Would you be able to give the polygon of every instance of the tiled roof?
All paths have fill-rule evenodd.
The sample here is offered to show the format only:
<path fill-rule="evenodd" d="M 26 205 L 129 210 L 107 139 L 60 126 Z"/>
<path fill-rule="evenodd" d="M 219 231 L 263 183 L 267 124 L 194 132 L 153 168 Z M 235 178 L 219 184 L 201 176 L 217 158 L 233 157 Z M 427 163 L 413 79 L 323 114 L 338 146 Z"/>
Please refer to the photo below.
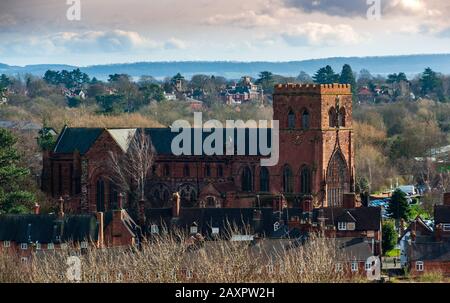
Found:
<path fill-rule="evenodd" d="M 59 220 L 56 215 L 28 215 L 0 215 L 0 241 L 10 241 L 18 243 L 49 243 L 56 242 L 57 235 L 62 242 L 73 241 L 77 242 L 84 240 L 97 240 L 98 232 L 98 226 L 95 216 L 89 215 L 65 215 L 63 220 Z"/>
<path fill-rule="evenodd" d="M 57 141 L 54 151 L 56 153 L 72 153 L 77 149 L 81 154 L 85 154 L 103 131 L 103 128 L 71 128 L 67 127 L 63 129 Z"/>
<path fill-rule="evenodd" d="M 337 226 L 339 220 L 344 220 L 341 222 L 348 222 L 349 214 L 355 220 L 350 220 L 356 222 L 355 230 L 376 230 L 374 231 L 380 230 L 381 214 L 381 207 L 360 207 L 352 209 L 336 208 L 327 208 L 315 209 L 313 213 L 313 219 L 316 223 L 322 214 L 325 219 L 325 225 L 330 225 Z"/>
<path fill-rule="evenodd" d="M 450 223 L 450 206 L 446 205 L 436 205 L 435 208 L 434 213 L 435 225 L 443 223 Z"/>
<path fill-rule="evenodd" d="M 411 244 L 410 251 L 411 261 L 424 261 L 428 260 L 439 261 L 450 261 L 450 242 L 428 242 L 420 243 L 414 242 Z"/>
<path fill-rule="evenodd" d="M 102 128 L 72 128 L 66 127 L 61 133 L 54 150 L 55 153 L 73 153 L 76 149 L 82 154 L 86 153 L 100 135 L 103 130 Z M 155 148 L 157 154 L 164 155 L 172 155 L 172 140 L 180 133 L 172 132 L 170 128 L 146 128 L 144 131 L 150 136 L 152 143 Z M 118 143 L 122 147 L 126 147 L 127 143 L 125 137 L 133 131 L 133 129 L 107 129 Z M 250 129 L 244 129 L 245 139 L 246 154 L 250 154 Z M 224 149 L 229 139 L 226 134 L 226 128 L 216 130 L 217 132 L 222 131 Z M 267 136 L 267 145 L 271 146 L 271 128 L 267 131 L 264 131 L 262 135 Z M 258 153 L 260 153 L 258 141 L 260 137 L 259 131 L 253 129 L 256 133 L 256 138 L 252 135 L 252 139 L 256 139 L 256 148 Z M 238 129 L 233 129 L 235 147 L 235 151 L 237 148 Z M 211 133 L 202 132 L 202 143 Z M 192 127 L 190 136 L 193 143 L 195 135 Z M 191 144 L 191 154 L 194 154 L 194 144 Z"/>

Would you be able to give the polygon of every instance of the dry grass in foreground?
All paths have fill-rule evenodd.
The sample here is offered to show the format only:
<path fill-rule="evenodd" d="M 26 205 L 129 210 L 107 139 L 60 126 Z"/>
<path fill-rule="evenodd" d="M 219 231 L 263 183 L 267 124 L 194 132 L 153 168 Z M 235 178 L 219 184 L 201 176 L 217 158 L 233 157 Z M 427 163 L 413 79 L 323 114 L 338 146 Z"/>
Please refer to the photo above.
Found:
<path fill-rule="evenodd" d="M 303 283 L 326 282 L 348 282 L 343 273 L 335 271 L 336 252 L 333 241 L 319 237 L 311 239 L 302 246 L 286 250 L 287 240 L 281 241 L 262 240 L 255 245 L 250 245 L 246 242 L 216 241 L 209 241 L 188 245 L 189 239 L 183 235 L 171 236 L 165 235 L 144 244 L 141 250 L 97 249 L 89 249 L 81 254 L 80 250 L 72 247 L 66 250 L 34 255 L 33 260 L 26 266 L 17 266 L 17 261 L 6 255 L 0 255 L 0 282 L 37 282 L 52 283 L 67 282 L 66 274 L 69 267 L 66 263 L 69 256 L 76 255 L 81 259 L 81 282 L 149 282 L 164 283 L 197 282 L 233 283 L 272 282 Z"/>

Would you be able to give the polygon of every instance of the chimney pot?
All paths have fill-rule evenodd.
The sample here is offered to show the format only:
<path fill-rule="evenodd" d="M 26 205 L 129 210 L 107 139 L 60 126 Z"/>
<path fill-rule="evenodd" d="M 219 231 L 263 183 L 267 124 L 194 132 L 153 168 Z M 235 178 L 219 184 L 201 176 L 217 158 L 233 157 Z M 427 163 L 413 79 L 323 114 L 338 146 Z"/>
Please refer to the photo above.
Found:
<path fill-rule="evenodd" d="M 180 215 L 180 194 L 177 192 L 173 194 L 173 200 L 172 215 L 174 218 L 178 218 Z"/>
<path fill-rule="evenodd" d="M 34 206 L 34 213 L 35 215 L 39 215 L 40 213 L 40 206 L 37 202 Z"/>

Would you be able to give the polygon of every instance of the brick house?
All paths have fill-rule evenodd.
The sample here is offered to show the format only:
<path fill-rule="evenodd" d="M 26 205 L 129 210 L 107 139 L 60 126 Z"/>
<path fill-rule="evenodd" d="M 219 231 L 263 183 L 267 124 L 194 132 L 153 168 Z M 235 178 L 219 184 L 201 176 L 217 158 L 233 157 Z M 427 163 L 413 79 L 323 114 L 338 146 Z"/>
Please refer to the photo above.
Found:
<path fill-rule="evenodd" d="M 33 254 L 38 254 L 42 252 L 67 249 L 69 245 L 83 249 L 90 247 L 100 248 L 105 247 L 133 246 L 138 244 L 142 237 L 141 229 L 130 217 L 127 212 L 123 209 L 118 208 L 105 213 L 101 212 L 86 214 L 65 214 L 63 206 L 65 201 L 61 200 L 59 214 L 39 214 L 40 207 L 36 204 L 34 214 L 12 215 L 0 215 L 0 252 L 8 252 L 20 258 L 23 263 L 29 261 Z"/>
<path fill-rule="evenodd" d="M 144 129 L 145 133 L 150 137 L 156 151 L 155 162 L 146 185 L 146 208 L 170 207 L 172 193 L 180 192 L 183 207 L 198 207 L 247 208 L 257 206 L 269 206 L 282 195 L 289 207 L 299 207 L 307 196 L 314 207 L 343 207 L 345 193 L 354 192 L 354 154 L 352 122 L 352 98 L 350 86 L 341 84 L 317 85 L 276 85 L 273 98 L 274 120 L 278 120 L 280 125 L 279 140 L 280 157 L 277 165 L 270 167 L 260 167 L 261 154 L 249 155 L 248 151 L 238 156 L 203 155 L 195 156 L 175 156 L 171 150 L 172 139 L 177 135 L 168 128 Z M 66 126 L 60 133 L 54 150 L 43 154 L 42 189 L 51 197 L 67 196 L 67 206 L 73 213 L 81 213 L 112 210 L 117 203 L 119 190 L 110 180 L 109 153 L 127 153 L 129 138 L 141 130 L 132 129 L 72 128 Z M 245 129 L 245 141 L 254 136 L 251 129 Z M 228 139 L 224 134 L 224 145 Z M 261 135 L 257 135 L 257 140 L 261 140 Z"/>
<path fill-rule="evenodd" d="M 434 211 L 434 228 L 431 232 L 419 224 L 421 220 L 420 217 L 413 222 L 410 228 L 410 237 L 407 244 L 408 267 L 412 275 L 420 275 L 427 272 L 440 272 L 446 276 L 450 276 L 450 193 L 444 193 L 443 205 L 436 205 Z"/>

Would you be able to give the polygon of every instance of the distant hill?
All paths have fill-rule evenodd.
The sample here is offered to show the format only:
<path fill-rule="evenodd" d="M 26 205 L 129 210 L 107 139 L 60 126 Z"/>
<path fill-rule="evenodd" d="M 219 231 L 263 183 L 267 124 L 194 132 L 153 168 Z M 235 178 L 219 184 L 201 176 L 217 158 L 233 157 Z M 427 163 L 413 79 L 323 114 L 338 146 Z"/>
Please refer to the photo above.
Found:
<path fill-rule="evenodd" d="M 422 72 L 426 67 L 430 67 L 436 71 L 446 74 L 450 74 L 450 54 L 437 54 L 435 55 L 414 55 L 370 57 L 342 57 L 286 62 L 245 62 L 223 61 L 191 61 L 169 62 L 143 62 L 119 64 L 99 65 L 80 67 L 83 72 L 103 80 L 107 79 L 109 74 L 120 73 L 125 73 L 135 77 L 143 75 L 150 75 L 156 78 L 161 79 L 167 76 L 172 76 L 179 72 L 188 78 L 195 74 L 206 74 L 223 76 L 227 78 L 234 79 L 247 75 L 255 77 L 262 71 L 268 71 L 285 76 L 297 76 L 301 70 L 312 75 L 320 68 L 328 64 L 332 66 L 336 71 L 340 71 L 344 64 L 350 64 L 354 71 L 358 72 L 362 69 L 367 69 L 373 74 L 385 75 L 391 73 L 405 72 L 408 76 L 413 76 Z M 41 76 L 49 69 L 58 70 L 66 69 L 71 70 L 77 66 L 51 64 L 29 65 L 23 67 L 0 64 L 0 73 L 13 74 L 22 74 L 29 73 Z"/>

